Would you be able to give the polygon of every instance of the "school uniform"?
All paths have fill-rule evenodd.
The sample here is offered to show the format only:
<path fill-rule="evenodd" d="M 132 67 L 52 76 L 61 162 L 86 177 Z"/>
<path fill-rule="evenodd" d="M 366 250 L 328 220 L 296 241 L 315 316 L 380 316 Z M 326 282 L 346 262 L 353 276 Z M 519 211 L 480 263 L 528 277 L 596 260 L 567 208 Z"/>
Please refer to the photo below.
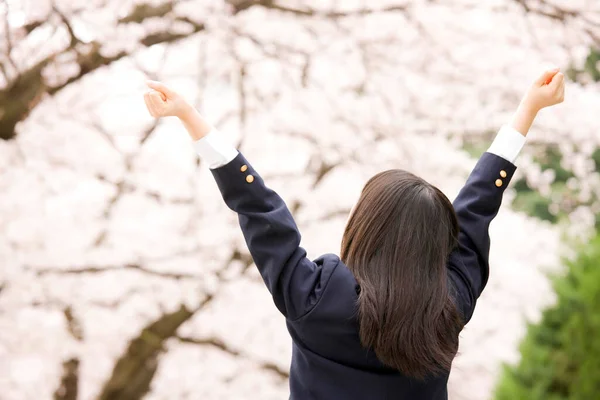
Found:
<path fill-rule="evenodd" d="M 214 130 L 194 145 L 199 156 L 208 163 L 226 205 L 238 214 L 241 228 L 253 259 L 278 309 L 285 317 L 288 330 L 293 340 L 293 348 L 290 372 L 290 400 L 340 400 L 391 399 L 430 400 L 447 399 L 448 372 L 422 381 L 405 377 L 399 372 L 382 364 L 372 350 L 363 347 L 360 342 L 358 321 L 356 316 L 359 287 L 351 272 L 336 254 L 326 254 L 314 260 L 307 259 L 305 250 L 300 245 L 301 236 L 289 210 L 279 195 L 267 187 L 258 173 L 246 159 Z M 488 227 L 500 208 L 503 194 L 516 169 L 513 163 L 525 142 L 524 136 L 508 127 L 502 127 L 488 152 L 482 155 L 453 204 L 459 221 L 460 228 L 459 245 L 449 258 L 447 266 L 451 291 L 466 323 L 471 319 L 476 302 L 487 282 L 489 273 L 488 263 L 490 243 Z"/>

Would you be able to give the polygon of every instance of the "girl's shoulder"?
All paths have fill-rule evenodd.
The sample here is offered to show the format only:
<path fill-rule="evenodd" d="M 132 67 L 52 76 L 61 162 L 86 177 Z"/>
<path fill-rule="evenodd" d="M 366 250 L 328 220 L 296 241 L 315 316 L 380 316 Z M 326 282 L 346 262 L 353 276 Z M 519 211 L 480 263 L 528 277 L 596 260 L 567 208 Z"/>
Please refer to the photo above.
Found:
<path fill-rule="evenodd" d="M 331 321 L 341 318 L 345 320 L 354 316 L 356 312 L 356 303 L 358 296 L 357 283 L 352 273 L 337 255 L 329 253 L 321 256 L 314 260 L 315 265 L 322 270 L 321 287 L 316 289 L 319 295 L 314 306 L 310 312 L 295 322 L 305 322 L 317 319 L 319 320 L 324 319 Z"/>

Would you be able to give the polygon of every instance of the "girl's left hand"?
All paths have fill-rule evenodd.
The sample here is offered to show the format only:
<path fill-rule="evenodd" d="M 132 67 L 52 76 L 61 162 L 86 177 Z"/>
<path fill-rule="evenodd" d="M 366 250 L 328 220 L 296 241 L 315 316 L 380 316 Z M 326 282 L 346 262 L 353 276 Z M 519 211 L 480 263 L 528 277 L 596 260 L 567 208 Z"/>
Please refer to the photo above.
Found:
<path fill-rule="evenodd" d="M 144 94 L 144 99 L 149 112 L 153 117 L 158 118 L 168 116 L 175 116 L 181 118 L 193 107 L 180 95 L 162 83 L 154 81 L 147 81 L 146 84 L 152 90 Z"/>

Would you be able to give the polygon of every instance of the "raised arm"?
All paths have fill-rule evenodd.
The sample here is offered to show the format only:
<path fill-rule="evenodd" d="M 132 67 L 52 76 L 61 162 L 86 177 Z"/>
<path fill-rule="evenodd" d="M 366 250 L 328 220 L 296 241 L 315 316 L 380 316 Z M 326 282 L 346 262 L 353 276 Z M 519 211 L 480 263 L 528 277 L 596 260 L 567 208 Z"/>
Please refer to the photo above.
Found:
<path fill-rule="evenodd" d="M 306 257 L 306 251 L 300 247 L 301 236 L 290 212 L 285 203 L 277 193 L 266 187 L 261 177 L 248 161 L 230 145 L 223 140 L 218 131 L 214 128 L 191 106 L 177 94 L 164 85 L 157 82 L 147 83 L 155 91 L 145 94 L 145 100 L 151 114 L 156 117 L 169 116 L 177 116 L 182 122 L 195 143 L 198 154 L 207 161 L 227 206 L 238 214 L 240 226 L 253 259 L 279 310 L 290 320 L 298 319 L 310 311 L 318 300 L 336 266 L 339 259 L 331 257 L 321 257 L 313 262 Z"/>
<path fill-rule="evenodd" d="M 525 138 L 539 110 L 562 102 L 564 98 L 564 76 L 557 68 L 545 72 L 535 81 L 523 98 L 510 124 L 502 128 L 487 152 L 480 159 L 454 202 L 454 207 L 460 224 L 459 247 L 450 255 L 449 262 L 450 276 L 457 290 L 458 301 L 466 321 L 471 318 L 477 299 L 481 294 L 488 280 L 489 274 L 489 254 L 490 246 L 489 227 L 491 222 L 498 213 L 502 200 L 502 196 L 516 169 L 513 163 L 525 142 Z"/>

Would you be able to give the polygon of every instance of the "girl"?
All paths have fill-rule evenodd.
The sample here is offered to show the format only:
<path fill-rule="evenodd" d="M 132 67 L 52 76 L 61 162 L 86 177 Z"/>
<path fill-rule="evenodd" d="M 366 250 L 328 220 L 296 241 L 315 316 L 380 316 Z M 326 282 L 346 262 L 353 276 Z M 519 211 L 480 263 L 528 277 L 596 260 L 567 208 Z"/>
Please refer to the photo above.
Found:
<path fill-rule="evenodd" d="M 488 280 L 490 239 L 488 229 L 501 204 L 502 196 L 516 169 L 513 163 L 525 142 L 525 137 L 539 109 L 563 102 L 564 78 L 557 68 L 543 73 L 527 91 L 511 123 L 501 129 L 488 151 L 482 156 L 453 204 L 439 189 L 409 172 L 398 170 L 382 171 L 367 182 L 349 218 L 341 243 L 341 258 L 329 253 L 311 261 L 300 246 L 300 234 L 290 212 L 281 198 L 267 186 L 245 157 L 223 140 L 218 131 L 178 94 L 163 84 L 149 80 L 145 101 L 151 115 L 155 117 L 174 116 L 179 118 L 192 138 L 197 152 L 208 163 L 227 206 L 238 214 L 240 225 L 251 254 L 278 309 L 285 317 L 293 342 L 290 382 L 291 399 L 357 400 L 370 399 L 447 399 L 447 380 L 459 343 L 459 334 L 472 315 L 476 302 Z"/>

